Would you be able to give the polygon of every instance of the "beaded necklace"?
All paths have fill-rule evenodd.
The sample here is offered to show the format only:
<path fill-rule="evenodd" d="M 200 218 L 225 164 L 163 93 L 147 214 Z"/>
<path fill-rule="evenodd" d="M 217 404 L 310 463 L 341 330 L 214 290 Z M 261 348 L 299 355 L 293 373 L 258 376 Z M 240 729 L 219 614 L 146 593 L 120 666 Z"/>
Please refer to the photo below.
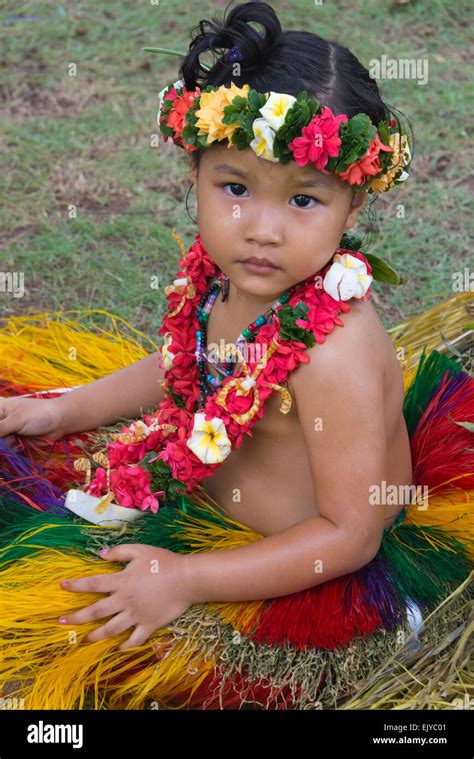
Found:
<path fill-rule="evenodd" d="M 207 397 L 214 394 L 216 388 L 221 386 L 225 378 L 234 374 L 236 362 L 233 360 L 233 356 L 226 356 L 223 362 L 215 362 L 210 359 L 207 350 L 207 326 L 210 313 L 220 291 L 222 291 L 222 301 L 226 300 L 228 292 L 228 279 L 222 271 L 219 276 L 215 278 L 208 289 L 203 295 L 197 307 L 197 318 L 200 328 L 196 332 L 196 356 L 200 389 L 200 408 L 204 407 Z M 273 305 L 253 321 L 241 332 L 234 344 L 238 348 L 245 343 L 254 342 L 257 333 L 262 326 L 270 321 L 280 308 L 288 302 L 291 296 L 301 283 L 299 282 L 292 286 L 272 304 Z M 206 364 L 212 366 L 222 377 L 216 377 L 208 372 Z"/>

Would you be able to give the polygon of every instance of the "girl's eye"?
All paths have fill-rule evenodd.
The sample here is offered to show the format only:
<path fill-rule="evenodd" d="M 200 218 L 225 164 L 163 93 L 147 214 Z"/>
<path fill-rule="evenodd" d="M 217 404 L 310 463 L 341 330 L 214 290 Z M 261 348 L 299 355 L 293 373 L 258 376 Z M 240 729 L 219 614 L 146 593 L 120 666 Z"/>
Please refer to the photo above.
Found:
<path fill-rule="evenodd" d="M 224 188 L 228 187 L 237 188 L 243 188 L 245 191 L 245 188 L 242 184 L 238 183 L 227 183 L 221 186 Z M 237 197 L 240 197 L 239 193 L 238 195 L 237 193 Z"/>
<path fill-rule="evenodd" d="M 312 200 L 316 203 L 320 202 L 319 201 L 311 196 L 302 194 L 294 196 L 294 198 L 302 198 L 308 200 Z M 296 207 L 302 208 L 315 207 L 313 206 L 309 206 L 306 204 L 304 205 L 299 205 Z"/>
<path fill-rule="evenodd" d="M 224 188 L 232 188 L 231 193 L 234 197 L 241 197 L 243 193 L 239 193 L 238 189 L 236 190 L 235 188 L 240 188 L 244 191 L 246 190 L 245 186 L 239 183 L 226 183 L 220 186 Z M 296 198 L 304 199 L 307 201 L 314 201 L 314 203 L 319 203 L 319 201 L 311 196 L 302 194 L 293 197 Z M 303 205 L 299 205 L 296 207 L 301 208 L 314 207 L 314 204 L 309 206 L 307 202 Z"/>

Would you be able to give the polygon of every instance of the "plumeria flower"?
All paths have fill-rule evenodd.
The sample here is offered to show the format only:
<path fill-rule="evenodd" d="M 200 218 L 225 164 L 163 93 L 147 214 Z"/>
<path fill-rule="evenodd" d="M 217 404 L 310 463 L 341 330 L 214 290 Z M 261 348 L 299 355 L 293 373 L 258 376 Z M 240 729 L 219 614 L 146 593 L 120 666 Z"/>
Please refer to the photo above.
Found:
<path fill-rule="evenodd" d="M 275 133 L 284 122 L 288 111 L 296 101 L 296 98 L 288 94 L 271 92 L 267 101 L 263 107 L 259 109 L 262 117 L 254 120 L 252 126 L 255 137 L 250 144 L 257 156 L 276 162 L 280 160 L 274 156 L 273 149 L 273 144 Z"/>
<path fill-rule="evenodd" d="M 274 131 L 264 118 L 259 118 L 254 120 L 252 125 L 255 138 L 251 141 L 250 146 L 253 149 L 257 156 L 274 162 L 278 161 L 273 152 Z"/>
<path fill-rule="evenodd" d="M 296 101 L 295 97 L 288 94 L 271 92 L 270 96 L 263 107 L 259 109 L 265 121 L 271 126 L 274 131 L 277 131 L 284 122 L 288 111 L 292 107 Z"/>
<path fill-rule="evenodd" d="M 216 416 L 207 422 L 204 412 L 194 413 L 194 424 L 192 433 L 186 444 L 204 464 L 222 463 L 229 454 L 231 450 L 231 443 L 227 435 L 226 429 L 223 421 Z"/>
<path fill-rule="evenodd" d="M 359 259 L 349 254 L 335 254 L 334 258 L 334 262 L 326 274 L 323 281 L 323 288 L 336 300 L 348 300 L 353 297 L 362 298 L 366 293 L 373 279 L 373 277 L 367 273 L 367 267 L 365 263 Z"/>

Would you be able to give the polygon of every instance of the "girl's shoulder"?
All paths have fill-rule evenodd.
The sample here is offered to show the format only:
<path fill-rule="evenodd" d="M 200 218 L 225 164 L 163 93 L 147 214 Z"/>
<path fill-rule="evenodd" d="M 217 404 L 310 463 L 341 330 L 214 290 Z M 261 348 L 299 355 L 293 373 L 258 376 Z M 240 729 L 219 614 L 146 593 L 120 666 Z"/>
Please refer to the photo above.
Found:
<path fill-rule="evenodd" d="M 370 299 L 359 300 L 353 299 L 350 303 L 350 310 L 338 315 L 344 326 L 335 325 L 333 330 L 327 334 L 324 343 L 316 343 L 306 351 L 310 362 L 300 365 L 289 377 L 290 390 L 296 398 L 303 386 L 315 387 L 315 382 L 320 386 L 329 383 L 348 382 L 349 377 L 356 384 L 371 377 L 369 384 L 383 383 L 388 363 L 396 357 L 393 346 L 373 303 Z"/>

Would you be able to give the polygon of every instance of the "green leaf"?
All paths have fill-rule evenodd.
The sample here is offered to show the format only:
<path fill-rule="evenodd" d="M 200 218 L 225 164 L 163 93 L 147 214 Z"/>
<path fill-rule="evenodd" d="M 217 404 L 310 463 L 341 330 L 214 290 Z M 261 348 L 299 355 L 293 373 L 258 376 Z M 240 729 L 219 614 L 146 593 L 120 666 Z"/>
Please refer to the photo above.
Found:
<path fill-rule="evenodd" d="M 182 52 L 164 48 L 156 47 L 144 47 L 141 49 L 145 52 L 160 53 L 172 55 L 184 58 L 187 54 L 186 52 Z M 205 70 L 209 71 L 210 67 L 200 62 L 200 66 Z"/>
<path fill-rule="evenodd" d="M 139 466 L 150 472 L 152 479 L 152 490 L 164 490 L 166 500 L 175 500 L 179 494 L 186 486 L 186 484 L 172 477 L 172 471 L 169 465 L 159 458 L 154 461 L 149 461 L 157 455 L 156 451 L 150 451 L 139 461 Z"/>
<path fill-rule="evenodd" d="M 295 324 L 297 319 L 306 319 L 307 314 L 309 309 L 307 305 L 300 301 L 294 306 L 285 305 L 278 311 L 278 316 L 280 323 L 280 337 L 284 340 L 289 340 L 303 342 L 308 348 L 315 344 L 315 338 L 313 332 L 309 329 L 305 329 Z"/>
<path fill-rule="evenodd" d="M 172 399 L 176 404 L 177 406 L 182 408 L 185 407 L 185 403 L 184 399 L 180 396 L 170 387 L 168 387 L 167 392 L 167 393 Z"/>
<path fill-rule="evenodd" d="M 359 252 L 361 248 L 363 240 L 363 236 L 352 233 L 347 233 L 345 232 L 342 237 L 340 242 L 339 247 L 343 249 L 352 251 Z"/>
<path fill-rule="evenodd" d="M 141 49 L 145 52 L 161 53 L 185 57 L 186 53 L 173 50 L 165 48 L 155 47 L 144 47 Z"/>
<path fill-rule="evenodd" d="M 265 96 L 261 95 L 255 90 L 251 89 L 248 95 L 248 105 L 252 110 L 257 111 L 263 106 L 266 101 Z"/>
<path fill-rule="evenodd" d="M 349 165 L 360 160 L 367 150 L 370 142 L 375 138 L 376 128 L 372 123 L 366 114 L 360 113 L 340 125 L 340 136 L 344 145 L 344 154 L 336 157 L 330 158 L 326 167 L 330 170 L 336 171 L 339 173 L 347 170 Z"/>
<path fill-rule="evenodd" d="M 365 253 L 365 255 L 372 268 L 372 275 L 375 280 L 387 283 L 393 285 L 400 285 L 410 281 L 406 278 L 401 276 L 387 263 L 378 257 L 372 254 Z"/>

